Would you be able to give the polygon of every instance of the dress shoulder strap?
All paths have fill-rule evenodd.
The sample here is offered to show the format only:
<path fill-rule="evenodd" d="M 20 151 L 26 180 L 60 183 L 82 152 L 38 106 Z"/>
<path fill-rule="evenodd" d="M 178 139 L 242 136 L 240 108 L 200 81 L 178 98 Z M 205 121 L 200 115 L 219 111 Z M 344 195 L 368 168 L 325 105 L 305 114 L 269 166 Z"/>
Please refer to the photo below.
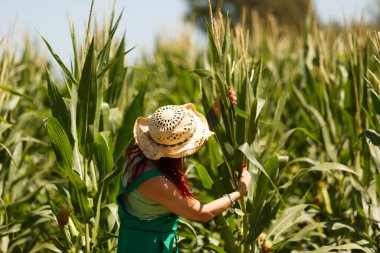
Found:
<path fill-rule="evenodd" d="M 145 181 L 153 177 L 158 176 L 162 176 L 163 174 L 159 169 L 155 168 L 154 169 L 150 169 L 143 172 L 134 180 L 130 183 L 127 187 L 128 192 L 132 192 L 134 190 L 141 184 Z"/>

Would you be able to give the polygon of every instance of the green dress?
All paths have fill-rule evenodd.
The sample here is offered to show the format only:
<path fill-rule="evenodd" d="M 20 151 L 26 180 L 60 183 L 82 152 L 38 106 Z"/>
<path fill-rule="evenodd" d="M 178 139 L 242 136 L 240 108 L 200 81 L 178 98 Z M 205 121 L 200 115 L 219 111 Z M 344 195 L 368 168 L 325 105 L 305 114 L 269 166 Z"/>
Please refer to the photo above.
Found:
<path fill-rule="evenodd" d="M 125 201 L 127 194 L 135 190 L 141 183 L 150 178 L 163 175 L 162 172 L 157 169 L 151 169 L 141 173 L 133 182 L 125 187 L 122 183 L 117 199 L 118 205 L 118 212 L 120 220 L 120 226 L 117 253 L 172 253 L 174 241 L 176 242 L 176 252 L 178 253 L 179 251 L 177 243 L 178 238 L 177 233 L 177 227 L 179 219 L 179 215 L 171 214 L 158 217 L 148 220 L 144 220 L 130 214 L 125 209 Z"/>

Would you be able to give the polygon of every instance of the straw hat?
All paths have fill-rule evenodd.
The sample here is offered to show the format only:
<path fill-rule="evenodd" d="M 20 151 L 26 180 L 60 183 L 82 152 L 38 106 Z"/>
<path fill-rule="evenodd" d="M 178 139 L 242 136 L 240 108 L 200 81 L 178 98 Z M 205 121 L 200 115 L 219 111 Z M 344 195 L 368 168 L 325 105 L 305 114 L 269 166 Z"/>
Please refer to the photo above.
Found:
<path fill-rule="evenodd" d="M 160 107 L 150 116 L 146 118 L 138 118 L 135 123 L 134 128 L 134 135 L 136 143 L 147 158 L 154 160 L 164 157 L 178 158 L 190 155 L 198 151 L 209 137 L 215 133 L 209 130 L 207 121 L 203 115 L 197 112 L 193 104 L 189 103 L 190 104 L 178 105 L 171 105 Z"/>

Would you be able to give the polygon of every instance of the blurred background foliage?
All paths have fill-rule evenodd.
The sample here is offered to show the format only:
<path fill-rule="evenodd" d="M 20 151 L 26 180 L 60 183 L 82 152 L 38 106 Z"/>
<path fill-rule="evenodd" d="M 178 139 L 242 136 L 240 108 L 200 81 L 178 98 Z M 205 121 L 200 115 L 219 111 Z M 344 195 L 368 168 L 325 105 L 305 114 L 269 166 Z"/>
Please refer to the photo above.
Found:
<path fill-rule="evenodd" d="M 255 26 L 255 22 L 252 22 L 252 17 L 257 14 L 261 20 L 266 20 L 269 15 L 275 17 L 275 18 L 281 26 L 291 27 L 296 32 L 302 32 L 305 26 L 306 15 L 315 14 L 310 0 L 293 0 L 287 1 L 265 0 L 251 0 L 247 1 L 237 0 L 213 0 L 211 3 L 213 9 L 220 9 L 224 15 L 229 16 L 234 24 L 240 23 L 243 20 L 248 27 Z M 187 14 L 187 18 L 191 20 L 195 20 L 196 24 L 205 32 L 204 19 L 209 16 L 209 7 L 207 1 L 197 0 L 187 0 L 189 7 L 189 11 Z"/>
<path fill-rule="evenodd" d="M 189 1 L 193 13 L 207 13 L 208 21 L 199 21 L 208 37 L 209 48 L 201 49 L 186 33 L 173 40 L 158 38 L 153 54 L 144 56 L 135 66 L 126 65 L 130 48 L 125 47 L 126 37 L 115 37 L 121 13 L 113 13 L 105 26 L 94 25 L 90 14 L 84 41 L 77 41 L 75 27 L 71 25 L 73 55 L 71 63 L 66 66 L 54 51 L 54 46 L 45 41 L 45 45 L 51 52 L 54 62 L 41 55 L 34 43 L 25 38 L 22 53 L 15 52 L 5 37 L 0 43 L 0 252 L 109 252 L 115 250 L 119 225 L 116 214 L 115 198 L 119 187 L 118 180 L 125 161 L 124 149 L 132 143 L 132 128 L 135 117 L 149 114 L 159 106 L 192 102 L 204 113 L 216 134 L 201 151 L 188 159 L 186 173 L 200 201 L 209 201 L 232 190 L 236 185 L 242 163 L 247 161 L 254 180 L 249 194 L 234 207 L 210 222 L 203 223 L 181 220 L 179 231 L 181 252 L 380 252 L 380 41 L 380 36 L 369 24 L 359 23 L 342 27 L 319 25 L 307 1 L 290 1 L 286 7 L 280 6 L 283 1 L 217 1 L 210 16 L 208 8 L 195 1 Z M 303 10 L 291 16 L 285 15 L 299 8 Z M 62 75 L 58 75 L 52 66 L 58 66 Z M 247 8 L 245 16 L 241 14 L 243 8 Z"/>

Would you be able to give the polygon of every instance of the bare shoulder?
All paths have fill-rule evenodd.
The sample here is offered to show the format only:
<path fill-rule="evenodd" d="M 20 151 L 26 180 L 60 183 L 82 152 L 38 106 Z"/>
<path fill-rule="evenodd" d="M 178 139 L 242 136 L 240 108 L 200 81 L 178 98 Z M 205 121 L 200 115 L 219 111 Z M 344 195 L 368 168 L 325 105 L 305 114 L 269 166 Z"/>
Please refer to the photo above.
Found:
<path fill-rule="evenodd" d="M 138 187 L 138 191 L 144 196 L 145 195 L 150 195 L 152 192 L 155 196 L 158 193 L 163 193 L 167 191 L 172 190 L 176 188 L 174 184 L 167 178 L 163 175 L 161 176 L 155 176 L 145 181 Z"/>
<path fill-rule="evenodd" d="M 182 200 L 183 198 L 182 194 L 179 191 L 173 182 L 164 175 L 160 175 L 152 177 L 146 180 L 138 186 L 137 191 L 144 197 L 153 201 L 159 202 L 159 203 L 163 204 L 168 201 Z M 143 170 L 147 171 L 153 169 L 157 169 L 157 167 L 153 162 L 148 162 Z"/>

